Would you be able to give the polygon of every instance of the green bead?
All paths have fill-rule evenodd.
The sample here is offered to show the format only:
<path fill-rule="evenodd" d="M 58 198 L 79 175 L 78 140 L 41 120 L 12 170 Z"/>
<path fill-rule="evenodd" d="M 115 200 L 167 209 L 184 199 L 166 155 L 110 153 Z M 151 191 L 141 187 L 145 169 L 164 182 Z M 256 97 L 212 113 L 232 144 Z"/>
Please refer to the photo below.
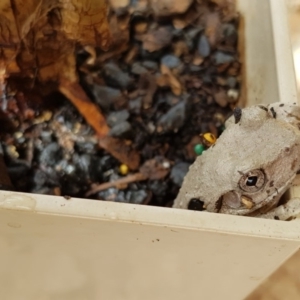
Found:
<path fill-rule="evenodd" d="M 201 155 L 205 149 L 203 145 L 201 144 L 196 144 L 194 147 L 194 151 L 197 155 Z"/>

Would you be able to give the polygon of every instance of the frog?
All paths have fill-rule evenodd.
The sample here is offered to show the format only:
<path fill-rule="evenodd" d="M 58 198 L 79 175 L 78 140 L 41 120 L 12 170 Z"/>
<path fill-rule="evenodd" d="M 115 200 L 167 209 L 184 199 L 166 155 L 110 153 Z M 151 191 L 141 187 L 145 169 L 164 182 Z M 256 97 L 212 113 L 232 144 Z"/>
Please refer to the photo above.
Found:
<path fill-rule="evenodd" d="M 178 194 L 173 204 L 174 208 L 197 210 L 209 212 L 283 220 L 293 220 L 300 214 L 300 198 L 295 198 L 282 203 L 282 196 L 292 185 L 300 168 L 300 106 L 296 103 L 286 103 L 276 102 L 266 105 L 259 104 L 243 108 L 235 108 L 232 115 L 225 123 L 225 129 L 214 144 L 200 155 L 190 167 L 184 179 Z"/>

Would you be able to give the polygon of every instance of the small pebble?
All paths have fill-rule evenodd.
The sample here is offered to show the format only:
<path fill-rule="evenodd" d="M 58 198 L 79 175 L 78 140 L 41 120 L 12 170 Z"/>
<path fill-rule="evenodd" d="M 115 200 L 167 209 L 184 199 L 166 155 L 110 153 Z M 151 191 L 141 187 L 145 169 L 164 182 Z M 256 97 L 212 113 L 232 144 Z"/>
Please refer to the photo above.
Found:
<path fill-rule="evenodd" d="M 63 159 L 59 165 L 61 169 L 61 171 L 62 171 L 66 174 L 71 175 L 69 174 L 74 174 L 76 169 L 74 165 L 72 164 L 71 164 L 65 160 L 64 161 Z"/>
<path fill-rule="evenodd" d="M 223 24 L 222 28 L 223 34 L 226 40 L 226 43 L 235 46 L 235 45 L 237 42 L 238 36 L 236 28 L 233 24 L 227 23 L 228 24 Z"/>
<path fill-rule="evenodd" d="M 43 140 L 44 143 L 51 143 L 52 141 L 52 136 L 53 132 L 49 130 L 43 130 L 40 135 L 42 140 Z"/>
<path fill-rule="evenodd" d="M 239 97 L 239 91 L 235 89 L 229 89 L 227 92 L 227 94 L 229 98 L 230 99 L 231 99 L 233 103 L 237 101 Z"/>
<path fill-rule="evenodd" d="M 175 164 L 172 169 L 170 175 L 171 180 L 178 186 L 181 186 L 183 182 L 183 180 L 189 169 L 190 164 L 185 162 L 182 162 Z"/>
<path fill-rule="evenodd" d="M 188 31 L 187 29 L 186 36 L 189 40 L 193 40 L 198 34 L 201 30 L 201 28 L 199 27 L 191 27 Z"/>
<path fill-rule="evenodd" d="M 210 51 L 211 51 L 210 45 L 206 36 L 205 35 L 201 35 L 198 42 L 198 51 L 201 56 L 205 58 L 206 57 L 210 55 Z"/>
<path fill-rule="evenodd" d="M 154 61 L 146 60 L 142 62 L 142 65 L 149 70 L 157 70 L 158 68 L 158 63 L 157 63 Z"/>
<path fill-rule="evenodd" d="M 149 122 L 147 125 L 148 130 L 151 135 L 153 132 L 155 132 L 156 127 L 155 126 L 153 122 Z"/>
<path fill-rule="evenodd" d="M 6 147 L 6 149 L 7 153 L 10 157 L 15 159 L 19 157 L 19 154 L 16 147 L 14 145 L 10 145 Z"/>
<path fill-rule="evenodd" d="M 117 102 L 126 102 L 126 101 L 120 90 L 106 86 L 102 86 L 94 84 L 93 92 L 95 99 L 95 100 L 102 108 L 107 109 L 113 104 Z"/>
<path fill-rule="evenodd" d="M 177 131 L 184 123 L 184 122 L 186 115 L 186 101 L 182 101 L 170 108 L 168 112 L 161 116 L 157 123 L 158 125 L 157 129 L 160 128 L 160 132 L 175 131 Z"/>
<path fill-rule="evenodd" d="M 81 141 L 77 141 L 76 144 L 75 143 L 77 149 L 81 152 L 83 152 L 87 154 L 95 154 L 97 150 L 96 144 L 92 142 Z"/>
<path fill-rule="evenodd" d="M 87 177 L 87 175 L 88 174 L 91 167 L 92 160 L 92 156 L 88 154 L 84 154 L 80 155 L 74 154 L 73 157 L 73 161 L 76 166 L 80 169 L 81 173 L 84 173 L 85 176 L 83 177 Z"/>
<path fill-rule="evenodd" d="M 23 137 L 23 133 L 19 131 L 18 131 L 14 133 L 14 138 L 18 140 L 19 139 Z"/>
<path fill-rule="evenodd" d="M 113 126 L 109 132 L 109 134 L 110 136 L 126 138 L 131 133 L 132 129 L 132 127 L 130 123 L 126 121 L 118 123 L 117 124 Z"/>
<path fill-rule="evenodd" d="M 215 61 L 215 62 L 217 65 L 221 64 L 230 63 L 234 61 L 234 57 L 232 55 L 219 51 L 214 55 Z"/>
<path fill-rule="evenodd" d="M 126 192 L 126 199 L 129 203 L 138 204 L 142 204 L 146 199 L 148 195 L 148 194 L 145 190 L 131 191 L 133 190 Z"/>
<path fill-rule="evenodd" d="M 103 67 L 102 71 L 108 85 L 119 88 L 124 89 L 128 88 L 133 82 L 132 80 L 127 73 L 123 72 L 119 67 L 119 66 L 114 63 L 106 63 Z"/>
<path fill-rule="evenodd" d="M 204 145 L 200 144 L 196 144 L 194 147 L 194 151 L 196 155 L 201 155 L 205 149 Z"/>
<path fill-rule="evenodd" d="M 163 168 L 167 169 L 170 168 L 170 162 L 168 161 L 164 161 L 162 164 Z"/>
<path fill-rule="evenodd" d="M 142 106 L 142 102 L 143 98 L 142 97 L 138 97 L 135 99 L 133 99 L 129 101 L 129 109 L 132 113 L 139 114 L 140 114 L 140 113 Z"/>
<path fill-rule="evenodd" d="M 125 175 L 127 175 L 129 171 L 129 169 L 127 165 L 125 164 L 121 164 L 119 168 L 119 170 L 120 174 Z"/>
<path fill-rule="evenodd" d="M 106 190 L 102 191 L 97 194 L 97 198 L 101 200 L 111 201 L 115 201 L 118 195 L 118 189 L 117 189 L 113 187 L 111 188 L 110 188 Z"/>
<path fill-rule="evenodd" d="M 237 84 L 237 79 L 238 78 L 231 76 L 227 78 L 227 83 L 230 88 L 235 88 Z"/>
<path fill-rule="evenodd" d="M 174 55 L 169 55 L 171 54 L 163 56 L 161 60 L 161 64 L 163 64 L 169 68 L 174 68 L 178 67 L 181 63 L 180 59 Z"/>
<path fill-rule="evenodd" d="M 57 160 L 58 161 L 61 159 L 62 155 L 62 151 L 60 147 L 57 142 L 52 142 L 43 149 L 40 155 L 39 160 L 42 165 L 46 165 L 53 166 L 57 164 Z"/>
<path fill-rule="evenodd" d="M 35 183 L 36 188 L 39 188 L 46 184 L 47 180 L 47 174 L 44 172 L 38 169 L 37 169 L 34 174 L 33 179 L 34 185 Z"/>
<path fill-rule="evenodd" d="M 117 195 L 116 196 L 115 200 L 114 200 L 115 202 L 128 203 L 128 200 L 126 198 L 126 194 L 123 190 L 119 190 Z"/>
<path fill-rule="evenodd" d="M 33 121 L 34 124 L 38 124 L 49 121 L 50 119 L 51 121 L 52 116 L 52 112 L 50 111 L 45 111 Z"/>
<path fill-rule="evenodd" d="M 136 75 L 141 75 L 146 73 L 149 71 L 139 62 L 134 62 L 131 67 L 131 72 Z"/>
<path fill-rule="evenodd" d="M 112 127 L 119 123 L 126 121 L 129 117 L 129 113 L 128 111 L 124 109 L 125 110 L 115 111 L 117 112 L 112 112 L 108 115 L 106 120 L 108 125 L 111 127 Z"/>
<path fill-rule="evenodd" d="M 25 142 L 26 140 L 26 139 L 22 132 L 19 131 L 14 133 L 14 137 L 19 145 L 20 144 L 21 144 Z"/>
<path fill-rule="evenodd" d="M 164 197 L 166 195 L 168 188 L 168 183 L 169 182 L 165 181 L 158 180 L 148 181 L 148 186 L 151 191 L 155 196 L 159 196 Z"/>

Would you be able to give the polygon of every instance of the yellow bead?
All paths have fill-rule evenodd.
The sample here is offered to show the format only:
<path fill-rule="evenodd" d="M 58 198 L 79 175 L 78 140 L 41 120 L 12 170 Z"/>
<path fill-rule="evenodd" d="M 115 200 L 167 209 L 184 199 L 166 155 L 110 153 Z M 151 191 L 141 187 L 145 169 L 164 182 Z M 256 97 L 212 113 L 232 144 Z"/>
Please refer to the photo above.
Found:
<path fill-rule="evenodd" d="M 121 164 L 119 168 L 119 172 L 123 175 L 127 175 L 129 171 L 129 169 L 127 165 L 125 164 Z"/>
<path fill-rule="evenodd" d="M 216 141 L 216 137 L 211 133 L 205 133 L 204 135 L 203 133 L 203 138 L 207 145 L 209 146 L 213 145 Z"/>

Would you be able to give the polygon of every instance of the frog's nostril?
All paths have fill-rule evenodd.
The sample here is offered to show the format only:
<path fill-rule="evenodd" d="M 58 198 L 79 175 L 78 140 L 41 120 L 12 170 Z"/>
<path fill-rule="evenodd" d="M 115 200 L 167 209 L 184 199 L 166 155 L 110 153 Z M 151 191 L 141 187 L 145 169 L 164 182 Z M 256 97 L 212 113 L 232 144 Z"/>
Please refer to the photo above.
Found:
<path fill-rule="evenodd" d="M 204 202 L 199 199 L 195 198 L 192 198 L 189 203 L 188 205 L 188 209 L 191 210 L 203 211 L 204 209 Z"/>

